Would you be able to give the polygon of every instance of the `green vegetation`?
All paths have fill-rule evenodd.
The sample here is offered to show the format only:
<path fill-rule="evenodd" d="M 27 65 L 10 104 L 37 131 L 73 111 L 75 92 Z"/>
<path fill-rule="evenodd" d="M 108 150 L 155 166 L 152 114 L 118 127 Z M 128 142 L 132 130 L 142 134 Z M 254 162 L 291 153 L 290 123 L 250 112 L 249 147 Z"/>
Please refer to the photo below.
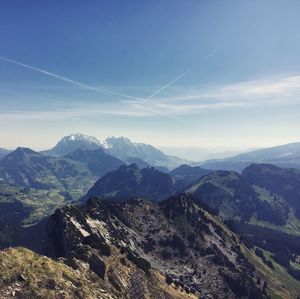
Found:
<path fill-rule="evenodd" d="M 297 295 L 300 294 L 300 281 L 294 278 L 288 273 L 286 269 L 275 261 L 272 256 L 271 252 L 261 249 L 266 259 L 271 261 L 274 269 L 270 267 L 258 256 L 254 252 L 254 250 L 250 250 L 246 247 L 242 245 L 242 250 L 246 257 L 253 263 L 255 267 L 267 282 L 268 287 L 268 291 L 270 294 L 272 299 L 284 299 L 297 298 Z"/>
<path fill-rule="evenodd" d="M 44 217 L 52 214 L 57 208 L 62 206 L 66 204 L 66 200 L 64 195 L 61 191 L 53 189 L 45 190 L 41 190 L 30 188 L 24 188 L 10 185 L 2 183 L 0 183 L 0 208 L 2 204 L 14 204 L 19 201 L 27 212 L 23 216 L 22 225 L 31 225 L 36 223 Z M 0 217 L 1 219 L 1 212 Z"/>

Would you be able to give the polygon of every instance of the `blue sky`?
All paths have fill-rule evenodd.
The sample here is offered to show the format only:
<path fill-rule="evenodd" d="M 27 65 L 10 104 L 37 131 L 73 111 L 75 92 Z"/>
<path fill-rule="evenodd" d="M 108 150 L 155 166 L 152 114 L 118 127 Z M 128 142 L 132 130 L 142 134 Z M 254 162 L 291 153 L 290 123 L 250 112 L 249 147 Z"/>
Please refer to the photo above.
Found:
<path fill-rule="evenodd" d="M 218 149 L 263 147 L 300 140 L 300 33 L 300 2 L 277 0 L 226 1 L 204 0 L 170 0 L 148 1 L 135 0 L 43 1 L 2 0 L 0 4 L 0 99 L 0 147 L 14 148 L 19 145 L 37 148 L 48 148 L 64 135 L 79 131 L 102 139 L 108 136 L 127 136 L 136 141 L 149 143 L 159 146 L 188 146 Z"/>

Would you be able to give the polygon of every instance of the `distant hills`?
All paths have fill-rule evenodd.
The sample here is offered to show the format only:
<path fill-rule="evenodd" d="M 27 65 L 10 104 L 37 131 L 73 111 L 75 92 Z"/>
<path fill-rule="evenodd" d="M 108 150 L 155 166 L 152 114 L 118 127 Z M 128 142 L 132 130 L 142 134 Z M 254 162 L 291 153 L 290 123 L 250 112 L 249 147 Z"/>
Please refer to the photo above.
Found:
<path fill-rule="evenodd" d="M 140 170 L 136 164 L 132 164 L 128 166 L 124 165 L 117 170 L 108 173 L 97 181 L 93 187 L 88 191 L 87 196 L 88 198 L 94 196 L 101 198 L 108 198 L 125 199 L 141 197 L 152 200 L 158 201 L 169 197 L 177 191 L 181 185 L 168 174 L 162 172 L 152 167 L 148 167 Z"/>
<path fill-rule="evenodd" d="M 293 233 L 300 234 L 300 170 L 280 168 L 276 166 L 268 164 L 252 164 L 243 170 L 242 174 L 231 171 L 218 171 L 212 172 L 201 178 L 192 185 L 186 189 L 186 193 L 190 195 L 195 199 L 208 206 L 210 210 L 226 219 L 234 219 L 239 221 L 248 222 L 257 225 L 268 226 Z"/>
<path fill-rule="evenodd" d="M 19 147 L 14 151 L 5 156 L 0 162 L 0 177 L 1 181 L 19 186 L 38 189 L 57 189 L 62 191 L 66 191 L 70 193 L 83 195 L 87 190 L 98 178 L 106 173 L 119 167 L 124 163 L 120 160 L 105 153 L 102 149 L 92 150 L 87 150 L 79 149 L 69 154 L 62 157 L 51 157 L 42 155 L 30 149 Z"/>
<path fill-rule="evenodd" d="M 87 193 L 87 198 L 94 196 L 101 198 L 105 198 L 123 200 L 140 197 L 155 201 L 159 201 L 167 198 L 177 193 L 206 174 L 211 171 L 203 169 L 200 167 L 194 167 L 186 165 L 182 165 L 170 172 L 166 173 L 152 167 L 140 168 L 135 163 L 130 165 L 123 165 L 118 169 L 108 173 L 105 176 L 101 177 Z"/>
<path fill-rule="evenodd" d="M 211 170 L 205 169 L 201 167 L 197 166 L 191 166 L 184 164 L 170 171 L 170 175 L 177 180 L 182 180 L 186 186 L 193 183 L 198 179 L 204 175 L 205 175 L 211 172 Z"/>
<path fill-rule="evenodd" d="M 209 169 L 232 170 L 240 172 L 246 167 L 253 163 L 265 163 L 272 164 L 283 167 L 296 168 L 300 168 L 300 142 L 297 142 L 284 145 L 263 149 L 252 151 L 234 156 L 224 159 L 209 160 L 199 164 L 201 167 Z"/>

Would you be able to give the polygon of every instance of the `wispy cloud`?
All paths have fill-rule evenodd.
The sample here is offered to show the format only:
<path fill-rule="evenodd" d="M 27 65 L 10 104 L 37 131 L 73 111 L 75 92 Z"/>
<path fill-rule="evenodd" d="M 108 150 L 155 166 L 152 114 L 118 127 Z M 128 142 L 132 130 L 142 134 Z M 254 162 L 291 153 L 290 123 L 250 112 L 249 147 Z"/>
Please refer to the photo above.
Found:
<path fill-rule="evenodd" d="M 300 76 L 290 76 L 278 79 L 268 80 L 262 80 L 241 82 L 219 86 L 215 86 L 208 88 L 199 90 L 195 89 L 187 93 L 183 91 L 179 94 L 162 99 L 161 100 L 174 103 L 178 102 L 201 101 L 205 100 L 209 101 L 234 102 L 241 102 L 258 103 L 264 104 L 270 102 L 286 103 L 290 103 L 296 101 L 300 101 L 299 97 L 300 91 Z"/>
<path fill-rule="evenodd" d="M 190 89 L 181 88 L 175 85 L 176 82 L 193 70 L 196 66 L 191 68 L 177 76 L 151 94 L 150 96 L 143 98 L 131 96 L 126 94 L 91 86 L 73 80 L 67 77 L 52 73 L 48 71 L 21 63 L 1 56 L 0 60 L 19 65 L 39 72 L 48 76 L 56 78 L 85 90 L 96 91 L 103 94 L 108 94 L 118 96 L 117 101 L 109 102 L 98 101 L 95 105 L 95 98 L 90 103 L 87 97 L 83 101 L 78 101 L 70 107 L 66 106 L 62 107 L 57 104 L 56 109 L 49 110 L 43 109 L 31 111 L 18 110 L 4 111 L 0 112 L 0 119 L 57 119 L 87 117 L 96 117 L 100 115 L 108 115 L 128 117 L 166 117 L 178 119 L 182 116 L 202 113 L 212 111 L 237 108 L 242 109 L 246 107 L 283 105 L 300 104 L 300 75 L 291 76 L 287 76 L 275 79 L 267 79 L 241 82 L 198 89 L 196 88 Z M 214 50 L 200 62 L 200 64 L 209 59 L 216 52 Z M 168 88 L 167 96 L 165 92 Z"/>
<path fill-rule="evenodd" d="M 149 96 L 145 99 L 147 100 L 151 99 L 155 97 L 174 84 L 179 80 L 185 76 L 189 73 L 193 71 L 194 69 L 202 64 L 211 58 L 217 51 L 217 49 L 214 49 L 205 57 L 203 59 L 181 74 L 177 76 Z"/>

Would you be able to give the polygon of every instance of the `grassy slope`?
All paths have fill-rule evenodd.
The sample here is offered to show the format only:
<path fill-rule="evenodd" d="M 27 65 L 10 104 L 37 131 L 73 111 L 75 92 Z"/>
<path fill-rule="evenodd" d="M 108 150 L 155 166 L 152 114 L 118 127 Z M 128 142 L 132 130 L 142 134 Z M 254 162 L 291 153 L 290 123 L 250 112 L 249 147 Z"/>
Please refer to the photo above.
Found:
<path fill-rule="evenodd" d="M 112 284 L 106 274 L 104 281 L 91 272 L 87 264 L 83 264 L 80 269 L 76 270 L 62 263 L 37 254 L 25 248 L 17 247 L 0 251 L 0 299 L 14 298 L 13 294 L 18 298 L 26 298 L 55 299 L 59 298 L 72 299 L 86 299 L 125 298 L 128 291 L 128 285 L 122 290 L 122 294 L 118 293 Z M 142 279 L 149 282 L 144 284 L 147 290 L 146 295 L 146 299 L 161 299 L 165 298 L 176 299 L 198 299 L 195 295 L 189 294 L 177 287 L 165 284 L 165 277 L 157 271 L 153 271 L 152 278 L 148 277 L 142 272 Z M 115 251 L 111 257 L 104 259 L 107 267 L 107 273 L 112 272 L 113 268 L 115 273 L 126 286 L 132 273 L 136 271 L 136 267 L 129 262 L 125 267 L 120 261 L 120 258 Z M 20 279 L 21 274 L 26 280 Z"/>
<path fill-rule="evenodd" d="M 245 255 L 254 265 L 258 271 L 266 280 L 268 284 L 268 291 L 270 294 L 272 299 L 288 299 L 297 298 L 297 295 L 300 294 L 300 281 L 296 280 L 292 276 L 288 274 L 284 267 L 283 267 L 273 260 L 271 256 L 271 253 L 263 250 L 265 256 L 270 260 L 271 260 L 274 266 L 274 270 L 269 267 L 265 264 L 263 262 L 261 258 L 255 255 L 255 253 L 244 246 L 242 246 L 242 250 Z"/>
<path fill-rule="evenodd" d="M 256 225 L 264 227 L 267 227 L 271 229 L 281 231 L 290 234 L 296 235 L 300 235 L 300 223 L 299 219 L 296 218 L 294 210 L 290 206 L 290 212 L 288 213 L 288 217 L 285 225 L 279 226 L 265 221 L 257 220 L 255 215 L 250 219 L 250 223 Z M 264 188 L 258 187 L 259 186 L 254 186 L 254 188 L 258 195 L 260 199 L 269 203 L 274 206 L 274 194 L 272 196 L 269 191 Z M 277 194 L 275 194 L 281 200 L 283 200 L 281 196 Z"/>
<path fill-rule="evenodd" d="M 102 289 L 99 280 L 94 274 L 89 271 L 83 272 L 76 271 L 62 263 L 54 261 L 46 257 L 38 255 L 28 249 L 22 248 L 11 248 L 0 252 L 0 263 L 1 267 L 0 276 L 0 298 L 11 298 L 14 291 L 23 298 L 43 298 L 47 299 L 62 298 L 80 298 L 85 299 L 100 298 L 104 298 Z M 26 281 L 19 280 L 21 274 L 25 277 Z"/>

